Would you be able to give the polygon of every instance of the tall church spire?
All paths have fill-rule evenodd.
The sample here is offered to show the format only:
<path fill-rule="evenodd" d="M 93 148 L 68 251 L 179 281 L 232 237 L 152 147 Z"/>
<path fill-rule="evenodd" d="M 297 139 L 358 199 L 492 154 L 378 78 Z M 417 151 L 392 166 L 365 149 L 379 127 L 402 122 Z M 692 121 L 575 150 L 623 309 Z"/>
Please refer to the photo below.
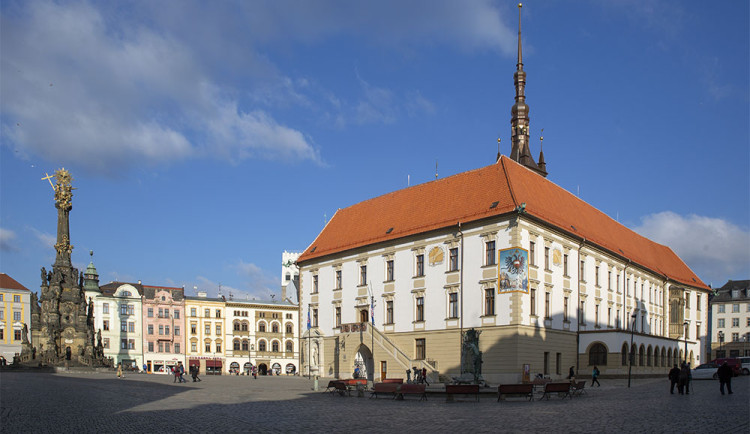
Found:
<path fill-rule="evenodd" d="M 518 36 L 518 54 L 517 67 L 514 77 L 515 88 L 516 92 L 515 99 L 515 103 L 512 107 L 511 112 L 511 126 L 512 130 L 511 137 L 511 153 L 510 158 L 546 177 L 547 173 L 544 169 L 539 167 L 532 156 L 530 150 L 529 121 L 529 108 L 525 101 L 525 96 L 526 74 L 523 68 L 521 33 L 521 13 L 522 3 L 518 4 L 519 13 Z"/>

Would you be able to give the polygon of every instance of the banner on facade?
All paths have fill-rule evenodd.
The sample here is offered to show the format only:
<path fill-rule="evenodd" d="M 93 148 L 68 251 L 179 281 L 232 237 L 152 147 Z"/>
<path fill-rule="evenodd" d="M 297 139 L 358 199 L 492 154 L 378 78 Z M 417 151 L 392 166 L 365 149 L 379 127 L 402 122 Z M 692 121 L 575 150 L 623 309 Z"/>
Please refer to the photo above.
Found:
<path fill-rule="evenodd" d="M 528 251 L 522 248 L 514 247 L 500 250 L 500 259 L 498 265 L 498 294 L 514 292 L 519 292 L 528 293 Z"/>

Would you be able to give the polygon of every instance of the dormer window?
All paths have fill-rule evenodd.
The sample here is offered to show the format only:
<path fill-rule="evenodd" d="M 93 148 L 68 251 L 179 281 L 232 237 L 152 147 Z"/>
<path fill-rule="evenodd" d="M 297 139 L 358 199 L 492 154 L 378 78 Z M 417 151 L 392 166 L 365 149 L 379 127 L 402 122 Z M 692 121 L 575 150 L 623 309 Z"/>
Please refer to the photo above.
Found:
<path fill-rule="evenodd" d="M 732 290 L 732 298 L 739 298 L 740 296 L 740 290 Z"/>

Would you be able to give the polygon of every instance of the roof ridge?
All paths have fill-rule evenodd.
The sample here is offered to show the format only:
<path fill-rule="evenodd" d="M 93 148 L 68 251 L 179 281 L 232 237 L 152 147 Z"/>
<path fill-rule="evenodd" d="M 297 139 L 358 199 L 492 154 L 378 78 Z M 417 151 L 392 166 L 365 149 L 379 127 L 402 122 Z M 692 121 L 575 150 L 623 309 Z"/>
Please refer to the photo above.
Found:
<path fill-rule="evenodd" d="M 505 178 L 507 183 L 513 205 L 516 209 L 519 205 L 514 192 L 514 189 L 511 182 L 510 177 L 507 171 L 505 164 L 505 160 L 510 160 L 506 156 L 502 155 L 500 160 Z"/>

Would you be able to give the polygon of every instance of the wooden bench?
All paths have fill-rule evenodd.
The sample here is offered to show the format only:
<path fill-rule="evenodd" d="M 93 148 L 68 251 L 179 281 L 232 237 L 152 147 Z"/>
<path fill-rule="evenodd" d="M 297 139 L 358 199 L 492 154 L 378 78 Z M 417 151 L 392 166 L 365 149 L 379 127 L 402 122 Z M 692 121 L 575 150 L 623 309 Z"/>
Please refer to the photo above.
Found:
<path fill-rule="evenodd" d="M 534 389 L 534 384 L 528 383 L 526 384 L 502 384 L 498 386 L 498 402 L 505 399 L 504 398 L 505 395 L 522 395 L 528 398 L 529 401 L 533 401 Z"/>
<path fill-rule="evenodd" d="M 399 383 L 388 383 L 382 382 L 384 383 L 375 383 L 372 390 L 370 398 L 377 398 L 379 394 L 387 394 L 391 396 L 391 398 L 395 398 L 397 394 L 397 391 L 399 387 Z"/>
<path fill-rule="evenodd" d="M 334 387 L 336 392 L 341 396 L 351 396 L 351 388 L 347 386 L 346 382 L 338 381 L 334 383 Z"/>
<path fill-rule="evenodd" d="M 400 378 L 390 378 L 392 379 L 385 378 L 387 379 L 383 379 L 381 383 L 385 383 L 402 384 L 404 380 Z"/>
<path fill-rule="evenodd" d="M 540 400 L 545 398 L 549 399 L 551 393 L 558 393 L 563 399 L 567 396 L 572 399 L 571 390 L 571 383 L 566 382 L 564 383 L 549 383 L 545 384 L 544 388 L 544 392 Z"/>
<path fill-rule="evenodd" d="M 327 392 L 332 394 L 336 392 L 335 384 L 340 381 L 334 380 L 330 380 L 325 390 L 324 389 L 324 393 Z"/>
<path fill-rule="evenodd" d="M 586 382 L 585 380 L 583 381 L 579 381 L 574 384 L 572 390 L 572 396 L 580 396 L 585 393 L 585 386 Z"/>
<path fill-rule="evenodd" d="M 427 400 L 426 395 L 426 386 L 423 384 L 400 384 L 402 385 L 397 385 L 396 398 L 400 400 L 404 399 L 406 395 L 420 395 L 420 400 Z"/>
<path fill-rule="evenodd" d="M 479 401 L 479 384 L 446 384 L 446 401 L 453 401 L 453 395 L 458 394 L 462 394 L 467 395 L 471 394 L 475 395 L 476 401 Z"/>

